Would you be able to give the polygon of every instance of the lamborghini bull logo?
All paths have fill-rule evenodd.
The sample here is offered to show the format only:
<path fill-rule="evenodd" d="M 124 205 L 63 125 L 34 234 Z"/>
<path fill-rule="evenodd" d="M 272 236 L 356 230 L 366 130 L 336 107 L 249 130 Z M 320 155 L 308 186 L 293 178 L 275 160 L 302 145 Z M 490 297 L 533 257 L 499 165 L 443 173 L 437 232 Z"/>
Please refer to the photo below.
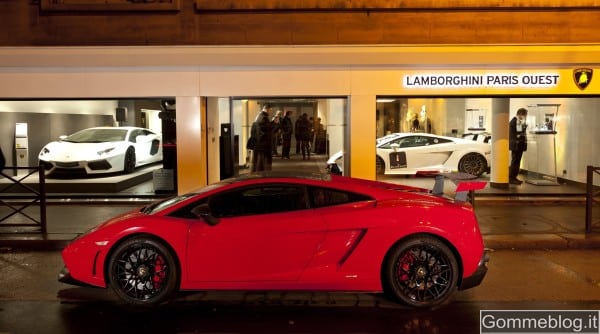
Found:
<path fill-rule="evenodd" d="M 593 70 L 589 68 L 581 68 L 573 70 L 573 78 L 576 85 L 580 90 L 584 90 L 591 82 L 593 74 Z"/>

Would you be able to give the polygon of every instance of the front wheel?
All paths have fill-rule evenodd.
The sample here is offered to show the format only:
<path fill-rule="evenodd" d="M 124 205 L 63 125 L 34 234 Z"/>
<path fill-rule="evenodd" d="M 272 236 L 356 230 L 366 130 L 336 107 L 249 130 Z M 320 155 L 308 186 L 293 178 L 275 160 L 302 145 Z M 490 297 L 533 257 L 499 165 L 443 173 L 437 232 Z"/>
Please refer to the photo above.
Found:
<path fill-rule="evenodd" d="M 124 161 L 124 172 L 127 174 L 131 173 L 135 170 L 136 162 L 136 157 L 135 150 L 133 147 L 129 147 L 126 152 L 125 154 Z"/>
<path fill-rule="evenodd" d="M 376 157 L 376 173 L 377 175 L 381 175 L 385 174 L 385 163 L 381 157 L 377 156 Z"/>
<path fill-rule="evenodd" d="M 469 153 L 460 160 L 458 168 L 459 172 L 467 173 L 478 177 L 482 175 L 487 169 L 487 162 L 484 156 L 480 154 L 476 153 Z"/>
<path fill-rule="evenodd" d="M 390 251 L 383 268 L 383 282 L 386 295 L 391 298 L 416 308 L 428 308 L 444 304 L 451 298 L 457 289 L 459 268 L 453 252 L 440 240 L 430 236 L 424 235 L 412 237 L 398 244 Z"/>
<path fill-rule="evenodd" d="M 119 244 L 110 257 L 107 268 L 107 276 L 108 284 L 120 299 L 129 304 L 140 306 L 155 306 L 168 299 L 177 287 L 177 267 L 176 262 L 170 250 L 161 243 L 149 237 L 136 237 Z"/>

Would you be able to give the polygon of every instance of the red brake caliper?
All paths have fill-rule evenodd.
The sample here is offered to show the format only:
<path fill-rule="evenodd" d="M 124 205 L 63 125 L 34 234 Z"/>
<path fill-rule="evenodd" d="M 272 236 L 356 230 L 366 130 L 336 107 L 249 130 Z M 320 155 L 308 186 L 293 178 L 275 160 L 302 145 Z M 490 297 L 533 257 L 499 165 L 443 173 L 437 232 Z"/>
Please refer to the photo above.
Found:
<path fill-rule="evenodd" d="M 162 257 L 158 256 L 155 261 L 154 266 L 154 270 L 153 283 L 154 289 L 159 289 L 162 284 L 162 283 L 166 276 L 166 274 L 164 270 L 164 263 L 165 263 Z"/>
<path fill-rule="evenodd" d="M 413 254 L 410 252 L 406 252 L 401 258 L 399 261 L 398 273 L 398 277 L 400 281 L 405 281 L 409 280 L 409 273 L 411 266 L 414 262 L 415 259 Z"/>

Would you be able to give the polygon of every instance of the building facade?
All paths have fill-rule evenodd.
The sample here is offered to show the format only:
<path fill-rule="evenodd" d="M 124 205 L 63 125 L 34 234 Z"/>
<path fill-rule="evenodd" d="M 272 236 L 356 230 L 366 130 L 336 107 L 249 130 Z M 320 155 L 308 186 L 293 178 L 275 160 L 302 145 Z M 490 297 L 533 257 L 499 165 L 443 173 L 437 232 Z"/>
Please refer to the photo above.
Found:
<path fill-rule="evenodd" d="M 425 106 L 432 124 L 425 130 L 445 135 L 462 134 L 473 128 L 492 132 L 492 169 L 489 181 L 500 186 L 508 183 L 508 122 L 518 107 L 530 107 L 535 128 L 544 126 L 540 120 L 551 113 L 557 129 L 552 137 L 541 137 L 534 153 L 525 157 L 523 168 L 584 183 L 585 165 L 600 165 L 597 143 L 600 83 L 594 76 L 600 54 L 600 45 L 595 26 L 600 14 L 600 2 L 577 1 L 566 4 L 540 0 L 523 2 L 489 1 L 449 1 L 404 3 L 399 1 L 348 1 L 341 5 L 334 1 L 216 1 L 102 2 L 90 0 L 57 1 L 43 0 L 36 2 L 8 1 L 0 4 L 0 16 L 6 22 L 7 32 L 0 37 L 0 100 L 5 101 L 2 112 L 20 112 L 11 101 L 175 99 L 177 107 L 177 190 L 181 193 L 217 180 L 219 124 L 231 122 L 238 101 L 269 98 L 308 98 L 321 100 L 319 108 L 341 110 L 342 114 L 332 113 L 330 125 L 341 126 L 342 139 L 335 139 L 335 147 L 348 151 L 347 174 L 358 177 L 376 179 L 374 139 L 386 132 L 385 127 L 392 119 L 396 124 L 393 131 L 399 131 L 410 116 Z M 12 151 L 12 144 L 3 139 L 3 152 Z M 112 108 L 89 113 L 113 114 Z M 558 110 L 546 111 L 546 105 L 559 105 Z M 580 82 L 582 70 L 588 75 L 586 83 Z M 545 147 L 554 147 L 551 159 Z"/>

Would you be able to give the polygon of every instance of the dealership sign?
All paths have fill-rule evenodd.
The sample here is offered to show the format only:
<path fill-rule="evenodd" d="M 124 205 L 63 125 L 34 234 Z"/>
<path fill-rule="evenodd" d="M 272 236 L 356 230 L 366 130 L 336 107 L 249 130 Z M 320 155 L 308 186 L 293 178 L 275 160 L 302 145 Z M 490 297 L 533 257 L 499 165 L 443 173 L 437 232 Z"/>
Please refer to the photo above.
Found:
<path fill-rule="evenodd" d="M 504 88 L 553 88 L 558 85 L 561 75 L 558 73 L 497 73 L 475 74 L 421 74 L 405 75 L 403 79 L 403 86 L 406 88 Z"/>

